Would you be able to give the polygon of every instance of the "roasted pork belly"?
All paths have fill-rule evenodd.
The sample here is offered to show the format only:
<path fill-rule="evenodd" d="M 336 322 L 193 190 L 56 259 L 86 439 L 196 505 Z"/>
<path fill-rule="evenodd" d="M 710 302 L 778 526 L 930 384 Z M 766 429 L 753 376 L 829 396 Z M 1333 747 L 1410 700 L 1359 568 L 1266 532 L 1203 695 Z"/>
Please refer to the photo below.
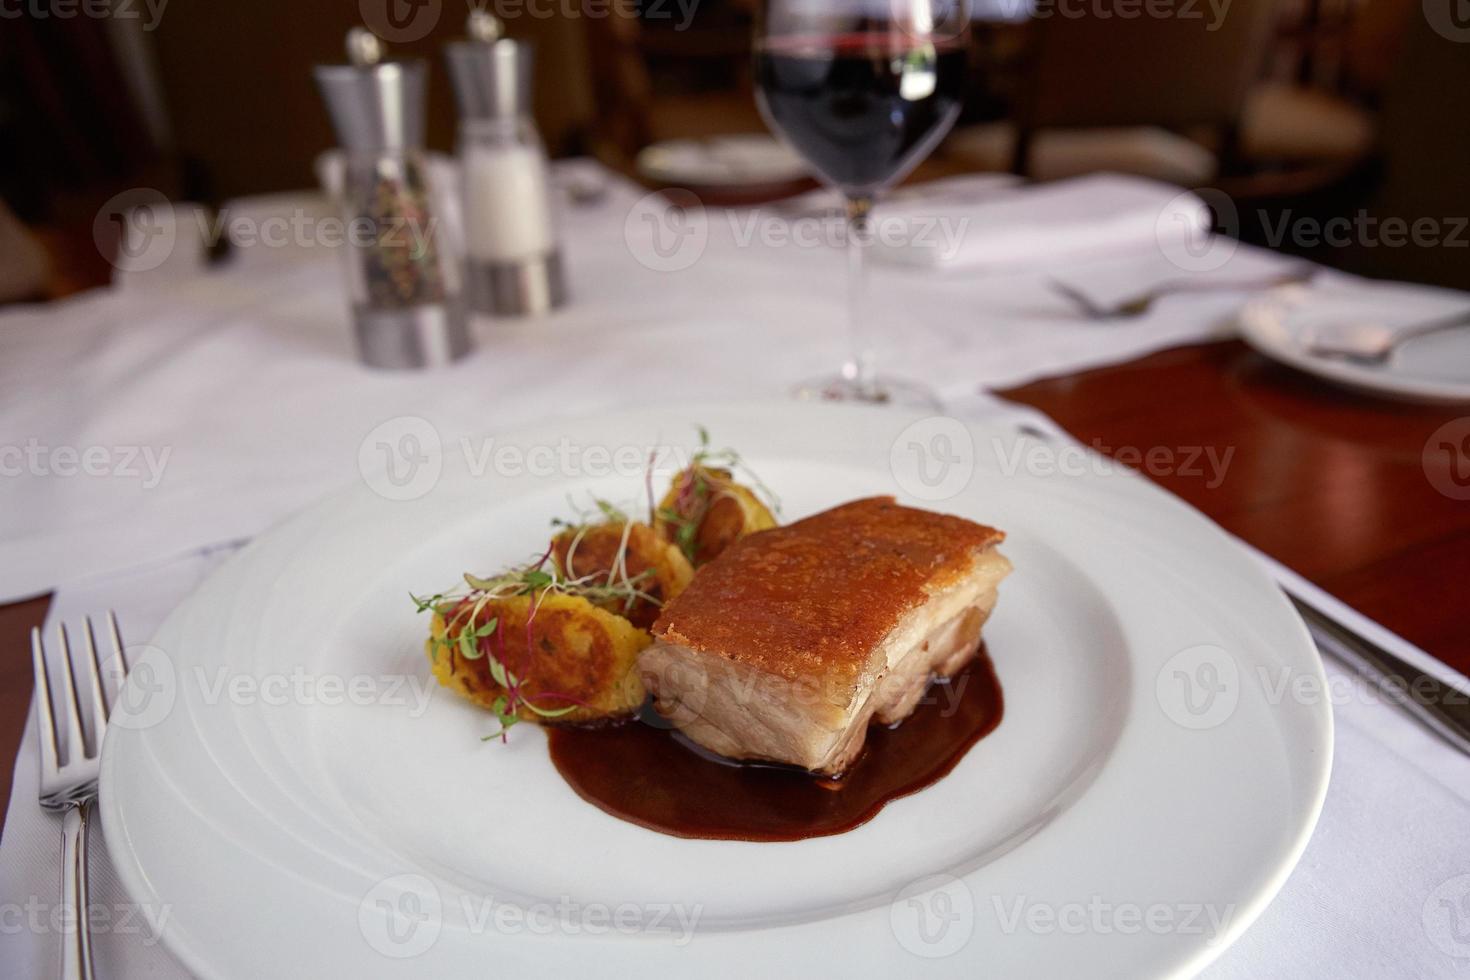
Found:
<path fill-rule="evenodd" d="M 729 758 L 787 763 L 829 775 L 841 774 L 859 757 L 870 721 L 893 724 L 913 711 L 932 678 L 951 676 L 978 653 L 983 625 L 995 604 L 998 585 L 1012 566 L 995 548 L 1005 534 L 962 518 L 901 506 L 889 497 L 853 501 L 795 523 L 744 537 L 697 573 L 691 584 L 664 609 L 653 629 L 656 642 L 639 655 L 639 671 L 659 710 L 696 743 Z"/>

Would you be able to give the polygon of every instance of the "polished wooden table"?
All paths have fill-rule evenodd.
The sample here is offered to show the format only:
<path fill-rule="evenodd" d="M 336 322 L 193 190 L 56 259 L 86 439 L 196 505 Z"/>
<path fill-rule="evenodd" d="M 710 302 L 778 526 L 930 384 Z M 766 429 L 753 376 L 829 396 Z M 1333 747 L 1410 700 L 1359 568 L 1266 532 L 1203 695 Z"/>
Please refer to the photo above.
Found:
<path fill-rule="evenodd" d="M 1466 600 L 1470 571 L 1470 503 L 1438 491 L 1426 471 L 1426 445 L 1438 428 L 1466 413 L 1376 401 L 1334 389 L 1261 358 L 1236 341 L 1167 351 L 1130 363 L 1036 383 L 1006 393 L 1010 398 L 1042 409 L 1084 442 L 1141 468 L 1150 476 L 1231 531 L 1458 669 L 1470 674 L 1470 606 Z M 28 629 L 45 617 L 46 598 L 0 607 L 0 763 L 4 773 L 3 806 L 31 692 Z M 1430 460 L 1438 466 L 1457 465 L 1470 474 L 1470 457 Z"/>

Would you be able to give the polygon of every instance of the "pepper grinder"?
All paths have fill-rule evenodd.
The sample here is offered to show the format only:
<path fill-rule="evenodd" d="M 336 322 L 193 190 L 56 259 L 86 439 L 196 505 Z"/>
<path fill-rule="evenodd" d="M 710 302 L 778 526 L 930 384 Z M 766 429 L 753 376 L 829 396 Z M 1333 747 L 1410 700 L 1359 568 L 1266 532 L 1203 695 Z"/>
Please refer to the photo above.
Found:
<path fill-rule="evenodd" d="M 502 315 L 541 314 L 566 302 L 566 287 L 551 197 L 547 154 L 530 114 L 533 51 L 529 44 L 504 37 L 501 22 L 486 11 L 470 12 L 466 40 L 447 44 L 446 57 L 459 111 L 459 153 L 463 174 L 465 258 L 464 275 L 466 300 L 471 310 Z"/>
<path fill-rule="evenodd" d="M 348 289 L 360 359 L 372 367 L 411 370 L 451 363 L 473 348 L 458 297 L 458 270 L 445 251 L 430 201 L 423 150 L 425 126 L 426 66 L 422 61 L 385 61 L 382 42 L 365 28 L 355 27 L 347 35 L 348 65 L 317 65 L 314 74 L 344 153 L 345 170 L 340 205 L 346 225 Z"/>

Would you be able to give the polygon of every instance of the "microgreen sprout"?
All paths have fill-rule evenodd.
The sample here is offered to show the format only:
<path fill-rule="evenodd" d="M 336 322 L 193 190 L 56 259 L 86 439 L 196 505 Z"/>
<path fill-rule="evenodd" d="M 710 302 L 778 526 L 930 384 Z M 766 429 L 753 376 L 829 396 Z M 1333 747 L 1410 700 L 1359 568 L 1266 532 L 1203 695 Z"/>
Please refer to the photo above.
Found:
<path fill-rule="evenodd" d="M 598 573 L 570 578 L 551 558 L 551 547 L 538 557 L 495 576 L 483 578 L 469 573 L 464 574 L 465 590 L 437 593 L 428 597 L 411 596 L 418 612 L 433 611 L 444 617 L 444 633 L 432 639 L 431 654 L 436 660 L 446 650 L 470 661 L 484 658 L 491 678 L 504 692 L 490 706 L 501 727 L 486 739 L 505 738 L 509 729 L 522 719 L 522 708 L 543 719 L 561 718 L 587 703 L 570 695 L 556 692 L 527 692 L 524 679 L 507 664 L 499 616 L 482 617 L 498 601 L 521 596 L 530 597 L 530 610 L 526 623 L 526 650 L 534 650 L 533 623 L 547 595 L 556 594 L 583 597 L 597 605 L 620 599 L 627 606 L 640 599 L 658 601 L 636 585 L 653 570 L 629 577 L 625 563 L 627 524 L 616 564 L 605 578 Z M 571 702 L 558 707 L 546 706 L 547 701 Z M 500 649 L 491 650 L 492 638 Z"/>
<path fill-rule="evenodd" d="M 676 477 L 673 506 L 659 508 L 656 515 L 671 528 L 674 542 L 692 563 L 696 558 L 698 529 L 712 505 L 723 496 L 729 496 L 729 489 L 712 482 L 710 473 L 723 477 L 739 473 L 751 483 L 756 493 L 767 503 L 774 514 L 780 516 L 780 500 L 732 448 L 711 450 L 708 430 L 700 424 L 697 428 L 700 446 L 691 456 L 689 466 Z"/>

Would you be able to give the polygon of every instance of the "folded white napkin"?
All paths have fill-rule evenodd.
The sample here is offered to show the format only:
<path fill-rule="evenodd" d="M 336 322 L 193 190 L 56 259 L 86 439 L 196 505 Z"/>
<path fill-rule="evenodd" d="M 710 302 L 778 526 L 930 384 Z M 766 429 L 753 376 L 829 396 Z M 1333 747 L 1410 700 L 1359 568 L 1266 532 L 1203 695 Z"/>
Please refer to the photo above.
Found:
<path fill-rule="evenodd" d="M 973 200 L 915 198 L 895 200 L 874 209 L 875 253 L 879 260 L 911 266 L 942 269 L 1006 268 L 1115 254 L 1121 251 L 1178 247 L 1187 249 L 1208 236 L 1211 218 L 1202 198 L 1174 186 L 1137 177 L 1113 174 L 1099 174 L 976 196 Z"/>

